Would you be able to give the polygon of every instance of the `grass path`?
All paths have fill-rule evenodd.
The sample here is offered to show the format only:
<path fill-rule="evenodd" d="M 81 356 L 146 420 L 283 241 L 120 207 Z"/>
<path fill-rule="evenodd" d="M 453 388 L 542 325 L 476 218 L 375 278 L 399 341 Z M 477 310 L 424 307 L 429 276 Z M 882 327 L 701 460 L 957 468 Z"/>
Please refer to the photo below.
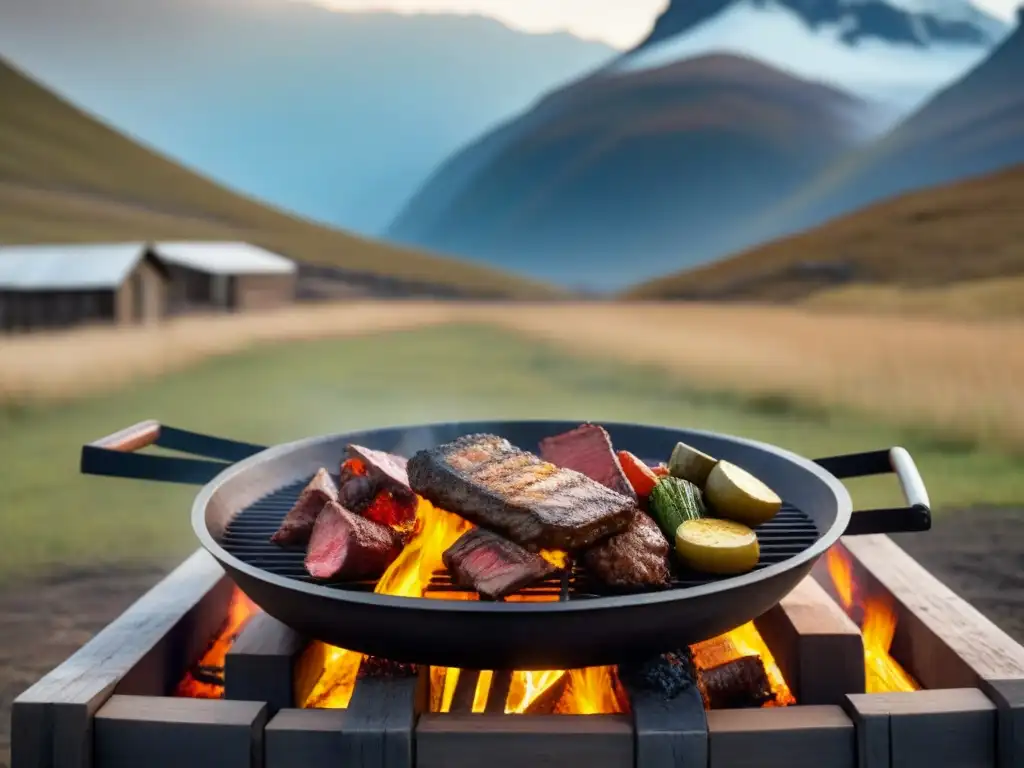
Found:
<path fill-rule="evenodd" d="M 151 381 L 140 381 L 118 392 L 54 406 L 13 410 L 0 416 L 0 539 L 13 542 L 0 565 L 0 582 L 53 567 L 179 559 L 195 546 L 187 518 L 193 488 L 80 476 L 76 471 L 81 444 L 144 418 L 263 444 L 348 429 L 423 421 L 504 417 L 623 420 L 712 429 L 777 443 L 812 457 L 903 444 L 914 453 L 937 506 L 979 502 L 1006 503 L 1024 501 L 1024 475 L 1020 461 L 840 414 L 780 409 L 778 403 L 696 392 L 654 368 L 566 354 L 563 349 L 491 327 L 447 326 L 368 336 L 271 345 L 213 359 Z M 858 506 L 897 503 L 896 480 L 887 478 L 851 485 Z"/>

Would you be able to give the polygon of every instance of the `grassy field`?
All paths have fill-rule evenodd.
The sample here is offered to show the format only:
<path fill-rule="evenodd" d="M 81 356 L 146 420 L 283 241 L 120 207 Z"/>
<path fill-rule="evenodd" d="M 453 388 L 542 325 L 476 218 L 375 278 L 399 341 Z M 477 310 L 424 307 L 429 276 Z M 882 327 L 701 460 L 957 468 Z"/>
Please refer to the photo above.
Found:
<path fill-rule="evenodd" d="M 757 300 L 792 300 L 827 292 L 835 286 L 829 278 L 794 272 L 793 267 L 803 264 L 847 265 L 858 281 L 857 305 L 862 311 L 876 307 L 943 314 L 990 315 L 1024 315 L 1024 292 L 1019 278 L 1024 278 L 1024 217 L 1020 216 L 1024 184 L 1024 165 L 1000 172 L 962 182 L 915 192 L 869 207 L 799 235 L 759 246 L 729 259 L 646 283 L 630 291 L 631 298 L 662 299 L 684 296 L 696 298 L 719 296 Z M 840 293 L 837 303 L 849 306 Z M 900 298 L 899 304 L 891 300 L 895 292 Z"/>
<path fill-rule="evenodd" d="M 139 145 L 58 98 L 0 59 L 0 188 L 0 243 L 143 241 L 175 239 L 240 240 L 260 245 L 299 260 L 454 287 L 481 295 L 539 296 L 554 295 L 549 287 L 482 266 L 368 240 L 289 215 L 224 188 Z"/>
<path fill-rule="evenodd" d="M 0 565 L 0 582 L 51 569 L 110 563 L 173 561 L 196 546 L 187 520 L 192 488 L 77 475 L 80 445 L 140 419 L 157 418 L 169 424 L 262 443 L 367 426 L 451 419 L 548 417 L 585 420 L 623 420 L 713 429 L 778 443 L 812 457 L 903 444 L 915 455 L 937 507 L 980 502 L 1002 503 L 1024 500 L 1024 477 L 1019 460 L 838 413 L 793 409 L 778 401 L 709 394 L 689 387 L 651 366 L 625 366 L 610 357 L 568 356 L 562 347 L 537 342 L 493 327 L 454 325 L 343 339 L 323 339 L 267 346 L 213 359 L 151 381 L 140 381 L 120 391 L 65 404 L 9 410 L 0 417 L 0 535 L 13 543 Z M 851 485 L 857 506 L 898 502 L 895 479 L 882 478 Z"/>

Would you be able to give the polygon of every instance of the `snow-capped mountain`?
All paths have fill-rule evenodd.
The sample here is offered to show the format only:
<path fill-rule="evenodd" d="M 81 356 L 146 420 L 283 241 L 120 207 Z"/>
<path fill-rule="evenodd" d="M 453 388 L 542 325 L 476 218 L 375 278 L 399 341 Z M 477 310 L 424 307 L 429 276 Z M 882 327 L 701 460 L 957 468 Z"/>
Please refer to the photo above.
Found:
<path fill-rule="evenodd" d="M 745 0 L 672 0 L 644 42 L 611 65 L 610 71 L 636 71 L 715 51 L 748 55 L 799 76 L 816 80 L 910 109 L 979 63 L 1009 32 L 1011 27 L 963 0 Z"/>

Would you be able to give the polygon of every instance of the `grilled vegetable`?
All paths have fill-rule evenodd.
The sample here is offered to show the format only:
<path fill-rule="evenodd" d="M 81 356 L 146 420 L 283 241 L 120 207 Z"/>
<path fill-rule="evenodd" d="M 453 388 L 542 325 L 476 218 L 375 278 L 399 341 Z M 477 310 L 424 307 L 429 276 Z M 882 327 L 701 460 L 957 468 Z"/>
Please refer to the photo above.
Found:
<path fill-rule="evenodd" d="M 625 475 L 638 497 L 644 498 L 648 497 L 659 479 L 653 470 L 631 453 L 627 451 L 617 451 L 617 457 Z"/>
<path fill-rule="evenodd" d="M 683 521 L 699 519 L 705 515 L 706 511 L 699 488 L 688 481 L 673 477 L 665 477 L 659 479 L 651 492 L 649 499 L 650 513 L 670 542 Z"/>
<path fill-rule="evenodd" d="M 710 456 L 680 441 L 675 447 L 671 455 L 668 466 L 671 475 L 688 481 L 703 489 L 709 474 L 717 462 Z"/>
<path fill-rule="evenodd" d="M 783 505 L 780 497 L 765 484 L 746 471 L 728 461 L 719 461 L 708 476 L 705 488 L 705 498 L 716 516 L 740 522 L 751 527 L 756 527 L 770 521 Z"/>
<path fill-rule="evenodd" d="M 670 475 L 669 469 L 666 464 L 662 463 L 652 469 L 652 472 L 658 477 L 665 477 Z"/>
<path fill-rule="evenodd" d="M 682 562 L 693 570 L 711 574 L 734 575 L 748 572 L 755 567 L 759 559 L 759 544 L 755 533 L 745 525 L 733 521 L 710 518 L 686 520 L 678 528 L 675 535 L 676 552 Z"/>

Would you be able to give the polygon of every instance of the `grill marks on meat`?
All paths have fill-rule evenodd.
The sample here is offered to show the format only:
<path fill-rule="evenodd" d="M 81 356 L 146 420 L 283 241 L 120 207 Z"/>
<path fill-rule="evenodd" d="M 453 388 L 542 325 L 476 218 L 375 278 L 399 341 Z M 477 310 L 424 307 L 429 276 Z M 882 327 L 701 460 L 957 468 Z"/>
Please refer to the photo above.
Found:
<path fill-rule="evenodd" d="M 271 537 L 271 541 L 282 546 L 302 544 L 308 541 L 320 512 L 327 503 L 338 500 L 338 489 L 328 471 L 322 467 L 300 495 L 295 504 L 285 517 L 280 527 Z"/>
<path fill-rule="evenodd" d="M 577 471 L 613 490 L 636 500 L 636 495 L 623 470 L 614 450 L 610 436 L 604 428 L 594 424 L 586 423 L 570 431 L 546 438 L 540 442 L 540 453 L 542 458 L 560 467 Z"/>
<path fill-rule="evenodd" d="M 644 512 L 637 510 L 631 523 L 627 530 L 595 545 L 584 553 L 584 561 L 589 571 L 603 583 L 618 587 L 662 587 L 670 584 L 670 574 L 668 562 L 669 544 L 656 523 Z"/>
<path fill-rule="evenodd" d="M 412 490 L 436 505 L 457 514 L 478 525 L 497 531 L 530 550 L 544 549 L 573 550 L 585 547 L 607 536 L 623 531 L 629 524 L 637 508 L 634 500 L 611 490 L 577 472 L 557 467 L 513 446 L 503 438 L 492 435 L 478 434 L 465 436 L 432 449 L 418 452 L 408 463 L 408 476 Z"/>
<path fill-rule="evenodd" d="M 306 570 L 313 578 L 321 580 L 378 578 L 397 557 L 401 551 L 403 544 L 401 536 L 390 528 L 359 516 L 349 511 L 336 502 L 329 502 L 323 509 L 314 525 L 305 559 Z"/>
<path fill-rule="evenodd" d="M 513 542 L 485 529 L 475 528 L 464 534 L 442 554 L 443 563 L 458 583 L 471 588 L 488 598 L 499 599 L 553 574 L 557 569 L 539 555 L 530 552 Z"/>

